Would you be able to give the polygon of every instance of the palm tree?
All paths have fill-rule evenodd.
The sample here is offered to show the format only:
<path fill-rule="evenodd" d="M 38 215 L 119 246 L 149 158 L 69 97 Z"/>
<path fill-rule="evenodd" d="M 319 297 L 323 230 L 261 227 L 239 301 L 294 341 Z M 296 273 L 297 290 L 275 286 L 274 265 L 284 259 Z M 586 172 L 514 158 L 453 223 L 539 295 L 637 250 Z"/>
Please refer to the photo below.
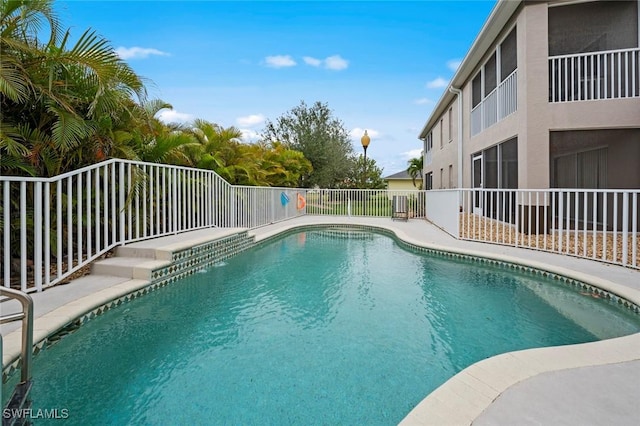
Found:
<path fill-rule="evenodd" d="M 422 189 L 423 173 L 423 157 L 422 156 L 410 159 L 408 163 L 407 173 L 411 176 L 413 185 L 419 189 Z M 416 185 L 416 180 L 419 175 L 420 181 L 418 185 Z"/>
<path fill-rule="evenodd" d="M 103 141 L 127 110 L 131 109 L 133 95 L 144 101 L 146 94 L 142 81 L 125 62 L 121 60 L 107 41 L 90 30 L 85 31 L 73 46 L 69 45 L 70 31 L 62 32 L 50 0 L 19 1 L 3 0 L 0 4 L 0 104 L 2 111 L 2 126 L 0 130 L 0 157 L 9 156 L 0 165 L 4 169 L 11 167 L 10 172 L 27 172 L 37 175 L 52 175 L 96 161 L 96 155 L 91 155 L 95 141 Z M 43 24 L 49 25 L 50 31 L 47 41 L 40 40 Z"/>

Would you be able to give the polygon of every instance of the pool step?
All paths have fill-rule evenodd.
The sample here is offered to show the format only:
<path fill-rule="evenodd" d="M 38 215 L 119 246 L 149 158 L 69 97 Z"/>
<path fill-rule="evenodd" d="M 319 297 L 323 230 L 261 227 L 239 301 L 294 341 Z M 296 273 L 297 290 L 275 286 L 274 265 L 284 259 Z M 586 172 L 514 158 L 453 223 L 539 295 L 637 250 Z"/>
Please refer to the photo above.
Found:
<path fill-rule="evenodd" d="M 154 270 L 170 265 L 171 261 L 165 261 L 142 257 L 123 257 L 118 256 L 110 258 L 104 259 L 94 263 L 92 267 L 92 274 L 101 275 L 107 275 L 135 279 L 150 280 L 153 269 Z"/>
<path fill-rule="evenodd" d="M 254 245 L 255 241 L 254 236 L 249 236 L 246 230 L 235 228 L 206 234 L 201 232 L 196 235 L 189 233 L 140 242 L 116 248 L 116 256 L 95 262 L 92 267 L 92 274 L 106 275 L 145 280 L 153 282 L 177 275 L 185 275 L 224 260 Z"/>

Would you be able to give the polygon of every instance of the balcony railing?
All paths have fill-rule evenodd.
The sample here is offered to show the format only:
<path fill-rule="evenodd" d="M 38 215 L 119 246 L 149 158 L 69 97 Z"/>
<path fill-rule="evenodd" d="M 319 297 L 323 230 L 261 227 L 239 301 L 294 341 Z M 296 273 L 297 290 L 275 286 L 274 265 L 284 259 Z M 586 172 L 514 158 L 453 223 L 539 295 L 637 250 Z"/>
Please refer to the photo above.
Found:
<path fill-rule="evenodd" d="M 500 121 L 517 110 L 517 70 L 515 70 L 505 79 L 478 104 L 471 110 L 471 135 L 473 136 L 479 133 Z"/>
<path fill-rule="evenodd" d="M 549 102 L 564 102 L 629 98 L 640 97 L 640 48 L 626 49 L 555 56 L 549 58 Z"/>

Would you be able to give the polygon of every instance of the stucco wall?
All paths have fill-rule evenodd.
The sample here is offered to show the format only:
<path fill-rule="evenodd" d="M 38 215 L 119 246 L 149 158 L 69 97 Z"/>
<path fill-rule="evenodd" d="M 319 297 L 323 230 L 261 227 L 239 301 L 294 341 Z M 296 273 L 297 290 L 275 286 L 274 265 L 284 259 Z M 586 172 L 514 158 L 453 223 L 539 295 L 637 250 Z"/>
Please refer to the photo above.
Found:
<path fill-rule="evenodd" d="M 402 179 L 387 180 L 388 186 L 388 190 L 418 190 L 418 188 L 414 186 L 411 179 L 406 180 Z M 416 180 L 416 185 L 420 184 L 419 183 L 419 176 Z"/>
<path fill-rule="evenodd" d="M 462 178 L 462 187 L 472 187 L 472 155 L 514 137 L 518 137 L 518 188 L 550 188 L 550 132 L 565 130 L 624 129 L 640 127 L 640 98 L 614 99 L 553 103 L 549 102 L 549 75 L 548 2 L 526 2 L 509 20 L 462 87 L 463 119 Z M 516 25 L 517 31 L 517 87 L 518 95 L 516 112 L 472 137 L 471 131 L 472 80 L 496 47 Z M 457 184 L 458 150 L 457 136 L 458 124 L 457 97 L 452 105 L 454 138 L 452 144 L 446 140 L 440 148 L 440 118 L 443 118 L 444 131 L 442 135 L 447 136 L 447 107 L 432 129 L 433 137 L 432 164 L 425 166 L 425 174 L 433 171 L 433 189 L 448 188 L 448 166 L 453 165 L 454 180 Z M 440 168 L 443 172 L 441 181 Z M 629 176 L 634 175 L 629 169 Z"/>
<path fill-rule="evenodd" d="M 433 137 L 432 164 L 425 166 L 425 174 L 433 171 L 433 189 L 447 189 L 458 186 L 457 181 L 458 159 L 457 154 L 458 150 L 458 107 L 457 100 L 454 100 L 440 117 L 432 130 Z M 452 165 L 453 181 L 453 185 L 449 186 L 449 166 Z M 449 134 L 449 109 L 451 109 L 451 134 Z M 441 119 L 443 128 L 442 134 L 443 138 L 441 147 L 440 130 L 441 123 Z M 443 171 L 443 180 L 440 179 L 440 171 L 441 167 Z"/>

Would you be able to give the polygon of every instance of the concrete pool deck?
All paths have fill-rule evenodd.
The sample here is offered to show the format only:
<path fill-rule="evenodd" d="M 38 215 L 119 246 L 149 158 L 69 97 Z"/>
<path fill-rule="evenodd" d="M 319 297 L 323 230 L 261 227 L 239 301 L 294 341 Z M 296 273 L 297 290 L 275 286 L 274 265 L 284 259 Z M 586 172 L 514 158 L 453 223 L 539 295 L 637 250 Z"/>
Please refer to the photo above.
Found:
<path fill-rule="evenodd" d="M 640 414 L 640 339 L 638 334 L 586 344 L 518 351 L 489 358 L 466 368 L 429 395 L 409 413 L 402 425 L 513 425 L 637 424 Z M 388 218 L 303 216 L 298 218 L 250 230 L 249 234 L 259 241 L 296 227 L 321 224 L 346 224 L 372 226 L 389 230 L 410 244 L 522 264 L 573 278 L 594 285 L 640 306 L 640 271 L 568 256 L 491 244 L 457 240 L 424 220 L 394 221 Z M 145 270 L 163 264 L 167 252 L 244 231 L 236 229 L 207 229 L 126 245 L 135 251 L 156 250 L 156 260 L 140 257 L 137 275 L 118 277 L 115 264 L 111 266 L 114 276 L 104 274 L 109 268 L 103 269 L 101 275 L 90 275 L 33 295 L 35 307 L 34 343 L 40 341 L 81 315 L 116 298 L 148 286 L 150 281 L 139 278 Z M 0 326 L 3 337 L 3 367 L 16 358 L 20 346 L 19 322 Z M 10 306 L 2 305 L 3 313 Z"/>

